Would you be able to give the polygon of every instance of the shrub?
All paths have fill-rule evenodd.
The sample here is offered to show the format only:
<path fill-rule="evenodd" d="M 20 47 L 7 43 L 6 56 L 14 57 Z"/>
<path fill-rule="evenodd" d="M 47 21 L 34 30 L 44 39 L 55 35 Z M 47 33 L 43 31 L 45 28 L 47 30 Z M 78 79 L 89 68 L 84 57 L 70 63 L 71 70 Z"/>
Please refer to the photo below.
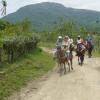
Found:
<path fill-rule="evenodd" d="M 18 57 L 26 53 L 27 53 L 32 50 L 36 48 L 37 44 L 39 41 L 38 37 L 34 36 L 26 36 L 28 37 L 22 36 L 18 36 L 11 38 L 7 38 L 3 40 L 3 49 L 7 55 L 8 57 L 8 62 L 11 62 Z"/>

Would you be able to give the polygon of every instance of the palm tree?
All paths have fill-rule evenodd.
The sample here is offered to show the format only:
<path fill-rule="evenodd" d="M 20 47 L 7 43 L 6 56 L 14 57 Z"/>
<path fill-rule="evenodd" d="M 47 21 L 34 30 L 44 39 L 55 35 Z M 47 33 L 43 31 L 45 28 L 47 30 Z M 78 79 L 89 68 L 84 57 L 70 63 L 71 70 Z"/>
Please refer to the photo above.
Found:
<path fill-rule="evenodd" d="M 1 2 L 2 4 L 2 6 L 1 13 L 2 11 L 1 15 L 5 16 L 6 14 L 7 1 L 6 0 L 2 0 Z"/>

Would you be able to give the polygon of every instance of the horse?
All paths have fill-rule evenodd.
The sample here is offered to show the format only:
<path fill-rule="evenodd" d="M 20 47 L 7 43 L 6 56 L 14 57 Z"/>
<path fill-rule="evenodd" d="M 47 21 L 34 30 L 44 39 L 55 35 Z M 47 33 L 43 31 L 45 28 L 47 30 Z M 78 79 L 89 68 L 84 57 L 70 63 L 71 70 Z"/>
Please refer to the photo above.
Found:
<path fill-rule="evenodd" d="M 86 48 L 83 44 L 79 43 L 81 44 L 77 44 L 76 52 L 77 52 L 78 59 L 78 63 L 79 65 L 83 65 L 84 59 Z"/>
<path fill-rule="evenodd" d="M 73 65 L 72 67 L 73 63 L 72 64 L 73 60 L 72 62 L 73 58 L 73 54 L 72 53 L 74 49 L 73 45 L 71 44 L 69 48 L 69 52 L 68 52 L 60 47 L 61 48 L 57 48 L 56 53 L 55 51 L 54 56 L 57 60 L 59 68 L 60 66 L 59 72 L 62 73 L 62 67 L 64 70 L 65 75 L 66 73 L 66 64 L 68 64 L 69 70 L 70 73 L 70 69 L 74 70 L 73 69 Z M 71 67 L 71 68 L 70 68 L 70 67 Z"/>
<path fill-rule="evenodd" d="M 87 41 L 86 44 L 86 48 L 88 52 L 88 57 L 91 58 L 92 56 L 93 46 L 91 42 Z"/>
<path fill-rule="evenodd" d="M 66 73 L 66 65 L 65 65 L 67 60 L 66 59 L 64 51 L 61 47 L 57 47 L 57 49 L 55 53 L 54 54 L 54 58 L 56 58 L 58 65 L 60 74 L 62 74 L 63 70 L 65 75 Z"/>

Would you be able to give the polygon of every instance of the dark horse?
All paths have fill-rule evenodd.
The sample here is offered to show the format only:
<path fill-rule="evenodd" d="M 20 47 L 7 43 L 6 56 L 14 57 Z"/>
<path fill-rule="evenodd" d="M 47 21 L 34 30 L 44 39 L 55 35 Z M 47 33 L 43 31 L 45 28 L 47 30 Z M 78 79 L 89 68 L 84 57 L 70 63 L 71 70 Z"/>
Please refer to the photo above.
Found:
<path fill-rule="evenodd" d="M 93 46 L 91 42 L 87 41 L 86 46 L 88 53 L 88 57 L 91 58 L 92 56 Z"/>
<path fill-rule="evenodd" d="M 78 63 L 79 65 L 83 65 L 85 53 L 86 49 L 84 45 L 82 44 L 78 44 L 76 50 L 78 58 Z"/>

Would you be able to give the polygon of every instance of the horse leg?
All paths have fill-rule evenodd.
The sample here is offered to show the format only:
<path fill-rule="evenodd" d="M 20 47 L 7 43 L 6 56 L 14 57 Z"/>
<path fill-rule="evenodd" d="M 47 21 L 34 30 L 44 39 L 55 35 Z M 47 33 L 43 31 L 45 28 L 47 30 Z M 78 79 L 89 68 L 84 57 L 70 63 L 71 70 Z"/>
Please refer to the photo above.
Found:
<path fill-rule="evenodd" d="M 58 71 L 56 72 L 60 73 L 60 64 L 58 62 Z"/>
<path fill-rule="evenodd" d="M 88 50 L 88 58 L 90 58 L 90 50 Z"/>
<path fill-rule="evenodd" d="M 71 68 L 73 71 L 73 66 L 72 59 L 70 60 L 71 64 Z"/>
<path fill-rule="evenodd" d="M 70 73 L 70 63 L 68 59 L 68 63 L 69 71 Z"/>
<path fill-rule="evenodd" d="M 78 63 L 80 66 L 80 56 L 78 56 Z"/>
<path fill-rule="evenodd" d="M 83 66 L 84 58 L 84 54 L 82 57 L 82 64 Z"/>
<path fill-rule="evenodd" d="M 90 59 L 92 56 L 92 51 L 93 49 L 91 47 L 90 52 Z"/>
<path fill-rule="evenodd" d="M 80 60 L 81 58 L 81 65 L 83 65 L 84 59 L 84 55 L 81 55 Z"/>
<path fill-rule="evenodd" d="M 64 62 L 64 74 L 66 74 L 66 67 Z"/>
<path fill-rule="evenodd" d="M 88 51 L 88 56 L 90 59 L 92 55 L 91 54 L 92 52 L 90 48 Z"/>
<path fill-rule="evenodd" d="M 80 57 L 80 65 L 82 65 L 82 54 Z"/>
<path fill-rule="evenodd" d="M 62 65 L 61 63 L 59 69 L 60 75 L 62 75 Z"/>

